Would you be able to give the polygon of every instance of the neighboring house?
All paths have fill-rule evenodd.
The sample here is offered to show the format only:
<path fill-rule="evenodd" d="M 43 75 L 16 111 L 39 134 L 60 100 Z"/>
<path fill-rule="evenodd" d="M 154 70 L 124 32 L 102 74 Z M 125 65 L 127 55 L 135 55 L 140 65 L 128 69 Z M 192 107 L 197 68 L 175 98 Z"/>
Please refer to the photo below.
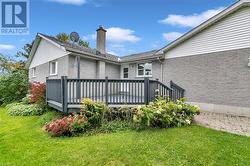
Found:
<path fill-rule="evenodd" d="M 235 113 L 241 115 L 250 115 L 250 22 L 250 0 L 241 0 L 221 12 L 168 45 L 161 49 L 122 57 L 112 55 L 105 53 L 105 40 L 106 32 L 101 26 L 97 31 L 97 46 L 96 50 L 80 47 L 72 44 L 60 42 L 59 40 L 42 34 L 38 34 L 31 52 L 29 61 L 30 81 L 45 81 L 45 77 L 54 78 L 59 78 L 66 75 L 70 78 L 102 78 L 107 77 L 111 78 L 132 79 L 140 79 L 144 77 L 149 77 L 152 79 L 157 79 L 168 85 L 171 79 L 185 89 L 185 97 L 187 97 L 189 102 L 200 105 L 203 110 L 220 112 Z"/>

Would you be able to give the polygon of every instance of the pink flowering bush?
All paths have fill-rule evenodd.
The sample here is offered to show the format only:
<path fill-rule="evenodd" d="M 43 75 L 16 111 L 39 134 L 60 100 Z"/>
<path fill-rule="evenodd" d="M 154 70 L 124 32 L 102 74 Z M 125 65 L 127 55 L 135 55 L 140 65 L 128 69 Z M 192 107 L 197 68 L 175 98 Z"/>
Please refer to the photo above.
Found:
<path fill-rule="evenodd" d="M 45 103 L 45 99 L 46 85 L 44 83 L 36 82 L 34 83 L 32 83 L 31 88 L 31 102 L 34 103 L 38 104 L 42 107 L 44 107 Z"/>
<path fill-rule="evenodd" d="M 45 130 L 51 134 L 53 136 L 70 136 L 77 133 L 84 131 L 89 127 L 87 118 L 80 114 L 74 114 L 76 115 L 71 115 L 64 117 L 65 118 L 55 120 L 46 125 L 45 126 Z"/>

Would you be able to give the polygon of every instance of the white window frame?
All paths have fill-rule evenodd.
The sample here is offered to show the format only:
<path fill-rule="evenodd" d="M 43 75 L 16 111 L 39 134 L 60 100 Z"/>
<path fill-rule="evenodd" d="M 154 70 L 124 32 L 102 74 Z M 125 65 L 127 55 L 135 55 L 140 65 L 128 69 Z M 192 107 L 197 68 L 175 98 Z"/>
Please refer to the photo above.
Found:
<path fill-rule="evenodd" d="M 31 72 L 32 78 L 35 78 L 36 76 L 36 67 L 32 67 L 34 68 L 31 68 Z"/>
<path fill-rule="evenodd" d="M 150 62 L 146 62 L 148 63 L 138 63 L 137 66 L 136 71 L 137 69 L 137 77 L 152 77 L 152 67 L 151 68 L 151 75 L 147 75 L 145 74 L 146 72 L 145 68 L 145 64 L 151 64 L 151 67 L 152 65 L 152 63 Z M 143 65 L 143 75 L 139 75 L 139 65 Z M 141 70 L 142 70 L 142 69 L 141 68 Z"/>
<path fill-rule="evenodd" d="M 53 61 L 49 63 L 49 68 L 50 76 L 54 76 L 58 74 L 58 62 L 57 61 Z M 53 72 L 52 68 L 52 64 L 55 63 L 55 71 L 53 74 L 52 70 Z"/>

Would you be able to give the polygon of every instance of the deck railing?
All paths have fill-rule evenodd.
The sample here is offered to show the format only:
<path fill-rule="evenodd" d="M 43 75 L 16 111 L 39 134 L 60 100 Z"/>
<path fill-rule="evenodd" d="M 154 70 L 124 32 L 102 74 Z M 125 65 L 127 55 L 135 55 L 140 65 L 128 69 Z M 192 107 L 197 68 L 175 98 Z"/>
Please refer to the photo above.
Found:
<path fill-rule="evenodd" d="M 184 97 L 184 94 L 185 90 L 176 84 L 171 80 L 170 83 L 170 87 L 172 90 L 172 100 L 176 101 L 177 100 Z"/>
<path fill-rule="evenodd" d="M 184 96 L 184 92 L 182 88 L 172 82 L 171 83 L 172 89 L 157 80 L 149 80 L 149 78 L 145 78 L 144 80 L 114 79 L 108 79 L 108 76 L 104 79 L 69 79 L 64 76 L 60 79 L 46 79 L 46 96 L 47 102 L 56 102 L 61 104 L 61 110 L 67 113 L 69 105 L 80 105 L 83 98 L 89 98 L 95 101 L 105 102 L 107 105 L 111 104 L 115 105 L 116 104 L 122 105 L 120 104 L 147 104 L 155 99 L 159 97 L 163 97 L 165 99 L 170 98 L 174 100 L 178 99 Z"/>

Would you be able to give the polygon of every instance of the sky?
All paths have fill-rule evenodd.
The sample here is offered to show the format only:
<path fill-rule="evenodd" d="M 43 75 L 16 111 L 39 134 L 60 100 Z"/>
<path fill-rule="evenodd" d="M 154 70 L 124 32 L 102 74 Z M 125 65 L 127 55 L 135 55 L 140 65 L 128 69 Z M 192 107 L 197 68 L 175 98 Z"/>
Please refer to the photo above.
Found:
<path fill-rule="evenodd" d="M 0 53 L 10 57 L 14 57 L 15 53 L 21 49 L 25 43 L 29 43 L 33 41 L 37 33 L 42 33 L 53 36 L 61 32 L 69 33 L 74 31 L 78 32 L 81 38 L 89 42 L 91 48 L 96 48 L 95 36 L 97 28 L 101 25 L 107 30 L 107 43 L 106 48 L 107 52 L 120 56 L 132 54 L 161 48 L 219 12 L 235 2 L 235 0 L 30 0 L 30 31 L 29 35 L 11 36 L 0 35 Z"/>

